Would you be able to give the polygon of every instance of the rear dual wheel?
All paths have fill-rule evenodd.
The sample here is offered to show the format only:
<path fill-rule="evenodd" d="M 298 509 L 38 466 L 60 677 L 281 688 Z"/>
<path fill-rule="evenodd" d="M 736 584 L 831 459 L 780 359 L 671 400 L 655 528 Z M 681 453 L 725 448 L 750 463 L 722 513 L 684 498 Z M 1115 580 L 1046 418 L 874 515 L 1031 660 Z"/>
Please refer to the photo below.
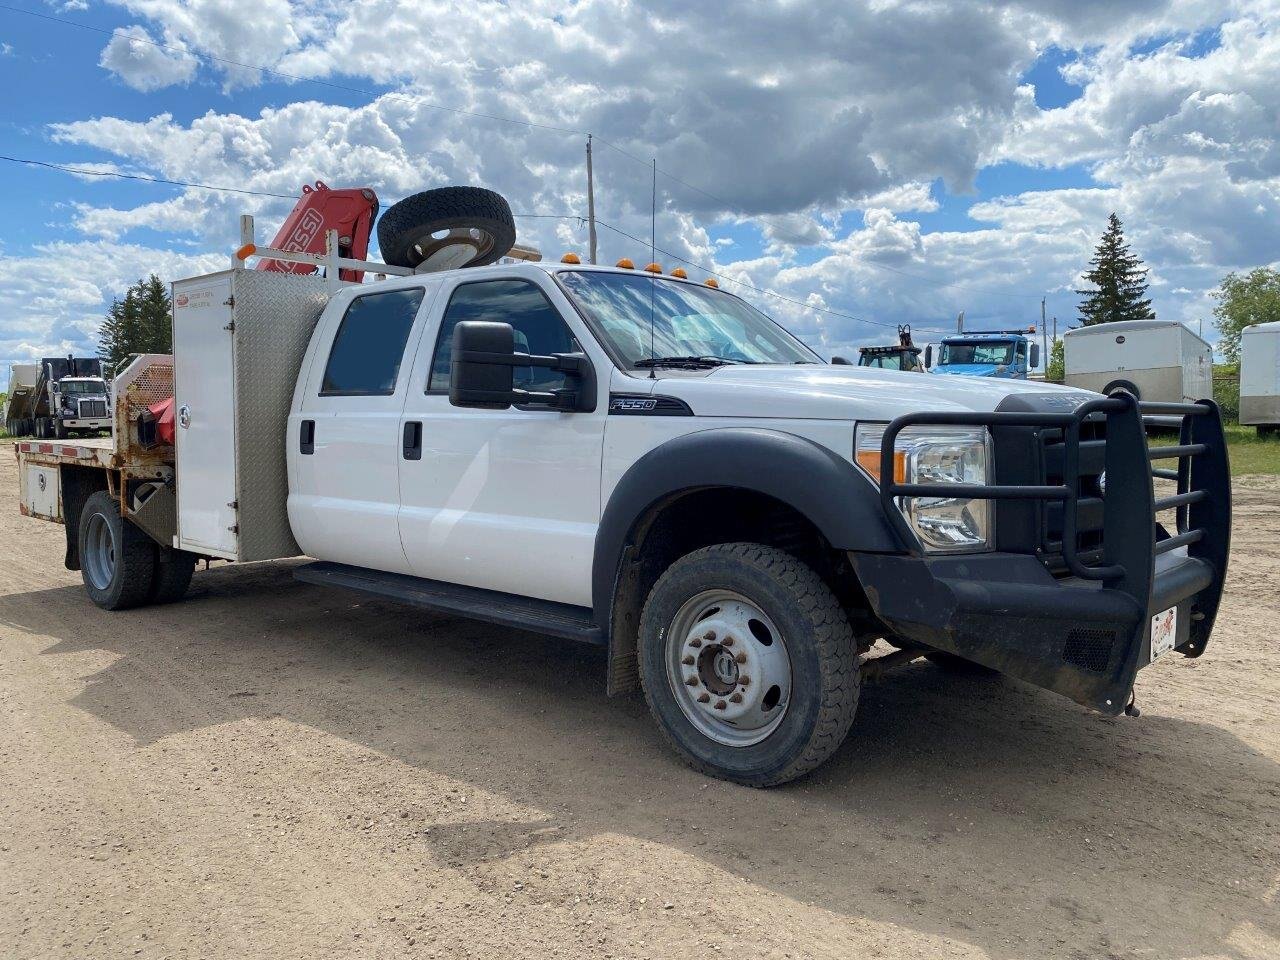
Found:
<path fill-rule="evenodd" d="M 105 610 L 122 610 L 147 604 L 174 602 L 186 594 L 197 558 L 188 552 L 177 550 L 164 551 L 138 527 L 120 515 L 119 504 L 108 491 L 98 491 L 88 498 L 81 513 L 78 532 L 79 555 L 83 582 L 92 601 Z"/>
<path fill-rule="evenodd" d="M 802 776 L 830 757 L 844 739 L 852 723 L 858 701 L 860 674 L 853 633 L 838 600 L 814 570 L 786 552 L 762 544 L 736 543 L 706 547 L 677 560 L 656 583 L 645 604 L 640 627 L 640 667 L 645 696 L 663 734 L 691 766 L 708 775 L 755 787 L 774 786 Z"/>

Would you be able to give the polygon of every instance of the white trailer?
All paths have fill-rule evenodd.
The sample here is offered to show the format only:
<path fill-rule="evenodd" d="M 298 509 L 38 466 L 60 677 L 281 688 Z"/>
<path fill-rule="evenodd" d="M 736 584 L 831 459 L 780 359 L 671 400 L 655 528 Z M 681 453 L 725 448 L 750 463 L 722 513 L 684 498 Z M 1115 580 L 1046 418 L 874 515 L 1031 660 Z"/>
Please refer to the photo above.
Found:
<path fill-rule="evenodd" d="M 1212 398 L 1212 346 L 1178 321 L 1142 320 L 1099 324 L 1070 330 L 1064 336 L 1065 383 L 1070 386 L 1109 394 L 1117 389 L 1126 389 L 1143 401 L 1181 403 Z"/>
<path fill-rule="evenodd" d="M 1260 437 L 1280 432 L 1280 320 L 1246 327 L 1242 332 L 1240 348 L 1240 424 L 1255 425 Z"/>

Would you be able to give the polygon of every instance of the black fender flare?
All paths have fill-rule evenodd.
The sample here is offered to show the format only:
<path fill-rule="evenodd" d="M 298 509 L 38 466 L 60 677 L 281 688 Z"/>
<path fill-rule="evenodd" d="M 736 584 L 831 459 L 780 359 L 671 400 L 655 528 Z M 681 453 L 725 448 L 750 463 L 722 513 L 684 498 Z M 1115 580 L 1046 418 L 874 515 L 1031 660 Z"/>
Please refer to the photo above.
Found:
<path fill-rule="evenodd" d="M 874 552 L 900 552 L 904 549 L 882 512 L 878 488 L 848 460 L 807 438 L 776 430 L 751 427 L 728 427 L 698 430 L 662 443 L 637 460 L 616 484 L 602 515 L 595 543 L 592 574 L 592 598 L 595 618 L 606 634 L 610 631 L 615 584 L 622 560 L 637 522 L 658 504 L 684 493 L 712 487 L 739 488 L 764 494 L 789 505 L 809 519 L 835 549 Z"/>

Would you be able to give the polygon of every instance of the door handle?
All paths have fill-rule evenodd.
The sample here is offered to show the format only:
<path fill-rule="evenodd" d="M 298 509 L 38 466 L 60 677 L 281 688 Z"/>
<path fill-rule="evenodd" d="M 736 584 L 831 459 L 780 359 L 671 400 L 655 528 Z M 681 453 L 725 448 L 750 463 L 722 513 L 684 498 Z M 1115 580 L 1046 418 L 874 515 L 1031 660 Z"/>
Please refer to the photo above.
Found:
<path fill-rule="evenodd" d="M 408 421 L 404 423 L 403 434 L 403 457 L 407 460 L 422 460 L 422 423 L 417 421 Z"/>
<path fill-rule="evenodd" d="M 189 428 L 191 421 L 191 411 L 188 405 L 184 404 L 179 407 L 178 414 L 178 421 L 180 426 L 184 429 Z"/>
<path fill-rule="evenodd" d="M 303 420 L 300 427 L 299 444 L 300 453 L 306 455 L 314 454 L 315 420 Z"/>

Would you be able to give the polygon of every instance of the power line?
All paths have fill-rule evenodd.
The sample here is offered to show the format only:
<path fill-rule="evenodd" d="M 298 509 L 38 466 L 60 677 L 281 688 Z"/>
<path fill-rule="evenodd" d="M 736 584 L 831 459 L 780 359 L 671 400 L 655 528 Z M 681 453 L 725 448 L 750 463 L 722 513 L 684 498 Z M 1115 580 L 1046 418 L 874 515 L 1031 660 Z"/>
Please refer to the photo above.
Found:
<path fill-rule="evenodd" d="M 0 155 L 0 160 L 37 166 L 76 175 L 106 177 L 133 180 L 152 184 L 171 185 L 203 190 L 290 200 L 298 200 L 296 196 L 256 190 L 212 185 L 189 181 L 181 181 L 113 171 L 93 170 L 37 160 Z M 513 213 L 514 218 L 529 219 L 583 220 L 582 216 L 575 214 L 535 214 Z"/>
<path fill-rule="evenodd" d="M 43 161 L 0 155 L 0 160 L 21 164 L 26 164 L 77 175 L 119 178 L 154 184 L 179 186 L 189 188 L 281 199 L 297 200 L 294 196 L 263 191 L 211 185 L 190 181 L 180 181 L 112 171 L 92 170 Z M 788 302 L 809 309 L 860 322 L 889 327 L 895 325 L 879 321 L 868 320 L 817 306 L 760 288 L 718 272 L 646 242 L 606 222 L 597 220 L 598 225 L 684 264 L 751 290 L 761 295 Z M 569 214 L 512 214 L 515 218 L 529 219 L 577 220 L 580 224 L 585 221 L 581 216 Z"/>
<path fill-rule="evenodd" d="M 44 161 L 0 155 L 0 160 L 42 167 L 82 176 L 94 176 L 133 180 L 156 184 L 171 185 L 205 190 L 284 199 L 297 199 L 292 196 L 248 189 L 210 185 L 187 181 L 180 181 L 114 171 L 92 170 L 84 168 L 77 168 Z"/>
<path fill-rule="evenodd" d="M 261 65 L 238 61 L 147 38 L 134 37 L 117 29 L 110 30 L 69 19 L 0 3 L 1 9 L 111 37 L 119 36 L 130 43 L 142 43 L 188 56 L 273 75 L 293 82 L 310 83 L 375 99 L 399 100 L 427 108 L 480 119 L 484 119 L 579 136 L 591 136 L 590 132 L 567 127 L 459 108 L 428 101 L 420 97 L 378 91 L 316 78 L 292 74 Z M 939 280 L 910 272 L 868 259 L 860 259 L 858 263 L 941 288 L 964 290 L 985 295 L 1025 299 L 1041 299 L 1041 294 L 1025 294 L 974 287 L 964 284 Z M 656 168 L 659 174 L 684 187 L 708 198 L 721 205 L 727 212 L 735 210 L 738 206 L 661 168 Z M 648 167 L 651 163 L 611 141 L 595 135 L 595 140 L 636 163 Z M 810 246 L 810 241 L 770 223 L 770 228 L 774 234 L 802 246 Z M 759 215 L 747 215 L 748 219 L 764 219 Z M 225 188 L 229 192 L 249 192 Z M 156 182 L 177 183 L 181 182 L 160 180 Z"/>

